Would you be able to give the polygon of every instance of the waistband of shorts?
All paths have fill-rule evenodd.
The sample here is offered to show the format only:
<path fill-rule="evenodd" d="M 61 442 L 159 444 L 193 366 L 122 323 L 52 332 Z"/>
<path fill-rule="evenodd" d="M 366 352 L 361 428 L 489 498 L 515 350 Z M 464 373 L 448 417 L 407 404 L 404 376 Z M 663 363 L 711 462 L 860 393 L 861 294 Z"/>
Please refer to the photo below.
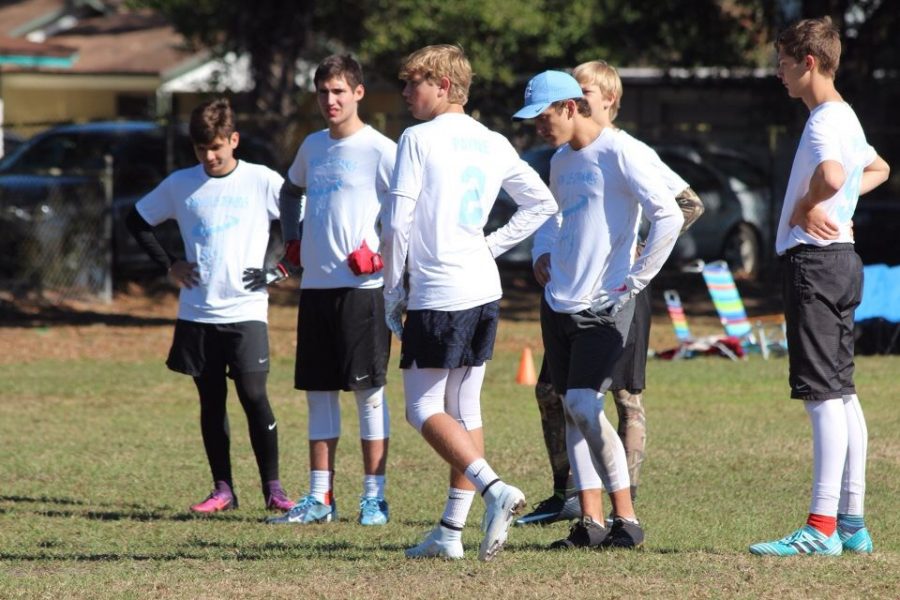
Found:
<path fill-rule="evenodd" d="M 854 251 L 854 244 L 850 243 L 835 243 L 824 246 L 819 246 L 808 244 L 800 244 L 785 251 L 784 255 L 787 256 L 801 254 L 850 252 Z"/>

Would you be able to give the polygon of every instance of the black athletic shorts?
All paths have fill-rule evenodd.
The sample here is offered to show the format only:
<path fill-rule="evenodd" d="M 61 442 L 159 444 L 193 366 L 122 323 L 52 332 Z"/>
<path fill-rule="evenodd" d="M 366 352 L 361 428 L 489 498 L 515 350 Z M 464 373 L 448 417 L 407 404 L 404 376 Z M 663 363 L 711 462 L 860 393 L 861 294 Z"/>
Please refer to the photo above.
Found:
<path fill-rule="evenodd" d="M 834 244 L 824 247 L 802 245 L 789 249 L 783 257 L 783 288 L 789 360 L 789 380 L 792 398 L 806 400 L 829 400 L 855 393 L 854 374 L 854 325 L 855 309 L 861 302 L 863 278 L 862 262 L 851 244 Z"/>
<path fill-rule="evenodd" d="M 648 285 L 633 299 L 634 305 L 634 315 L 629 330 L 623 354 L 617 362 L 612 375 L 612 383 L 609 389 L 625 389 L 632 393 L 637 393 L 645 389 L 646 377 L 646 368 L 652 312 L 650 286 Z"/>
<path fill-rule="evenodd" d="M 300 296 L 297 327 L 297 343 L 295 367 L 295 389 L 325 391 L 341 390 L 350 391 L 385 386 L 390 347 L 390 334 L 385 319 L 383 288 L 368 288 L 302 289 Z"/>
<path fill-rule="evenodd" d="M 454 369 L 466 366 L 480 366 L 491 359 L 499 320 L 499 300 L 473 308 L 459 311 L 413 310 L 408 311 L 403 331 L 401 350 L 400 369 L 408 369 L 414 365 L 418 368 Z"/>
<path fill-rule="evenodd" d="M 196 322 L 178 319 L 176 322 L 173 341 L 166 364 L 169 369 L 195 377 L 210 373 L 224 372 L 231 377 L 238 373 L 269 372 L 269 349 L 267 323 L 258 321 L 217 324 Z"/>
<path fill-rule="evenodd" d="M 552 310 L 542 294 L 540 313 L 542 336 L 554 391 L 564 395 L 568 389 L 592 389 L 604 394 L 610 388 L 614 366 L 622 353 L 631 323 L 635 302 L 629 302 L 613 317 L 599 315 L 588 309 L 574 314 L 558 313 Z"/>

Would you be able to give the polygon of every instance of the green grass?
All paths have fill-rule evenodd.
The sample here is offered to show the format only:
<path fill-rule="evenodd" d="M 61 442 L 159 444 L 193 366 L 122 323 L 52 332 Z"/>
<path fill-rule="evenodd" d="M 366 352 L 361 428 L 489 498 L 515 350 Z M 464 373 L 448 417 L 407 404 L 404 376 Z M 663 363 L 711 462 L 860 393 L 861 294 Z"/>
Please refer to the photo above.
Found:
<path fill-rule="evenodd" d="M 800 403 L 787 399 L 787 361 L 754 358 L 739 364 L 716 358 L 649 363 L 649 443 L 638 507 L 648 535 L 644 551 L 550 553 L 545 545 L 566 534 L 566 524 L 513 530 L 506 550 L 491 564 L 476 562 L 482 506 L 477 500 L 464 536 L 467 558 L 460 562 L 406 561 L 401 550 L 419 540 L 440 515 L 446 491 L 447 469 L 404 420 L 400 378 L 394 369 L 389 386 L 392 432 L 387 491 L 393 518 L 385 528 L 361 528 L 354 522 L 362 475 L 352 399 L 344 401 L 344 439 L 338 451 L 335 493 L 343 516 L 336 524 L 304 527 L 267 527 L 244 417 L 233 394 L 230 401 L 233 463 L 242 509 L 210 518 L 193 518 L 185 508 L 209 492 L 209 478 L 201 444 L 194 387 L 187 378 L 168 372 L 157 355 L 138 362 L 92 360 L 38 361 L 0 367 L 0 598 L 305 598 L 463 598 L 695 597 L 700 598 L 896 598 L 900 592 L 900 524 L 895 515 L 900 489 L 900 413 L 896 409 L 896 358 L 858 358 L 858 384 L 869 427 L 867 516 L 877 553 L 864 557 L 770 559 L 748 555 L 747 544 L 787 534 L 805 520 L 811 478 L 809 424 Z M 505 322 L 483 391 L 488 460 L 503 477 L 521 487 L 533 503 L 547 495 L 551 483 L 532 389 L 513 383 L 522 344 L 539 340 L 535 322 Z M 268 388 L 279 421 L 282 480 L 292 495 L 307 487 L 306 406 L 301 395 L 291 389 L 292 362 L 286 356 L 276 359 Z"/>

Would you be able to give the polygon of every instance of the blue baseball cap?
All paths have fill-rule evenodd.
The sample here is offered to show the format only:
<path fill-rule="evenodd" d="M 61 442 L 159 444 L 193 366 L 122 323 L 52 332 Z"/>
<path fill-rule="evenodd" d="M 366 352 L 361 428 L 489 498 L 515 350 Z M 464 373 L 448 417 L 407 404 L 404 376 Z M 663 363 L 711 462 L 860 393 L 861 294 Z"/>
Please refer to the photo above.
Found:
<path fill-rule="evenodd" d="M 528 82 L 524 96 L 525 106 L 513 115 L 513 119 L 532 119 L 543 113 L 553 102 L 570 99 L 582 98 L 583 94 L 579 83 L 570 75 L 562 71 L 548 70 L 537 75 Z"/>

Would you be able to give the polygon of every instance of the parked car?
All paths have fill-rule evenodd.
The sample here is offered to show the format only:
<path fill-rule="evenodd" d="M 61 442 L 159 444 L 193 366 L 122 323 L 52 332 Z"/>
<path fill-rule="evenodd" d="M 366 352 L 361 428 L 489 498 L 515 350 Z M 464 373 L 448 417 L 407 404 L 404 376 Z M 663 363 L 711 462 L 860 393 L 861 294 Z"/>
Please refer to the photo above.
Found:
<path fill-rule="evenodd" d="M 677 268 L 698 259 L 706 261 L 726 259 L 736 276 L 751 278 L 758 276 L 772 244 L 772 211 L 769 180 L 764 171 L 743 154 L 725 149 L 673 145 L 661 146 L 653 147 L 665 163 L 685 179 L 704 201 L 705 212 L 689 231 L 680 237 L 666 265 L 669 268 Z M 485 229 L 489 233 L 504 224 L 515 211 L 515 203 L 502 191 L 492 211 Z M 543 147 L 524 152 L 521 157 L 532 166 L 546 182 L 549 178 L 550 159 L 554 152 L 552 148 Z M 532 239 L 530 238 L 497 259 L 507 266 L 530 266 Z"/>
<path fill-rule="evenodd" d="M 2 154 L 0 157 L 8 155 L 15 151 L 20 146 L 24 143 L 24 139 L 17 135 L 4 130 L 3 133 L 3 141 Z"/>
<path fill-rule="evenodd" d="M 23 247 L 52 247 L 47 237 L 69 236 L 83 213 L 95 214 L 105 197 L 106 156 L 111 156 L 112 214 L 111 238 L 114 276 L 118 278 L 127 278 L 157 269 L 125 228 L 125 218 L 137 200 L 155 187 L 171 170 L 191 166 L 197 163 L 186 129 L 182 127 L 169 128 L 150 121 L 105 121 L 54 127 L 33 137 L 0 161 L 0 220 L 3 224 L 4 234 L 0 249 L 0 277 L 15 278 Z M 265 143 L 251 136 L 242 135 L 236 156 L 276 168 L 274 155 Z M 157 231 L 160 241 L 173 255 L 184 255 L 178 226 L 171 221 L 162 224 Z M 38 244 L 23 244 L 37 235 L 44 237 Z M 36 222 L 53 223 L 52 227 L 35 228 Z"/>

